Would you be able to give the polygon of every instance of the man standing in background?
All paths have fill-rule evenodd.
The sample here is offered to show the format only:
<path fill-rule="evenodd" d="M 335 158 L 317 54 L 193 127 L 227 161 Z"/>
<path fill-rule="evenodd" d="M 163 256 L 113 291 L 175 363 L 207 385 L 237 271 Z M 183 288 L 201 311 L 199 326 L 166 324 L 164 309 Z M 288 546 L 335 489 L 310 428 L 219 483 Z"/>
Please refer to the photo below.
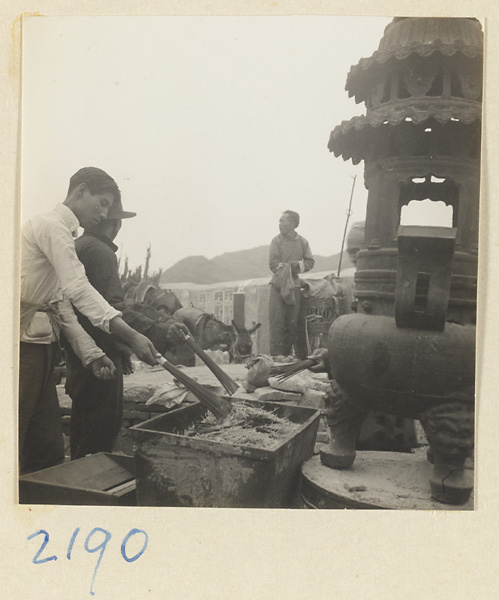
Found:
<path fill-rule="evenodd" d="M 269 252 L 269 266 L 274 275 L 271 281 L 269 308 L 270 334 L 270 353 L 276 363 L 284 360 L 289 356 L 296 341 L 298 317 L 301 303 L 301 294 L 299 273 L 311 270 L 315 262 L 308 241 L 295 231 L 301 221 L 299 215 L 296 211 L 286 210 L 282 214 L 279 220 L 279 235 L 272 239 Z"/>

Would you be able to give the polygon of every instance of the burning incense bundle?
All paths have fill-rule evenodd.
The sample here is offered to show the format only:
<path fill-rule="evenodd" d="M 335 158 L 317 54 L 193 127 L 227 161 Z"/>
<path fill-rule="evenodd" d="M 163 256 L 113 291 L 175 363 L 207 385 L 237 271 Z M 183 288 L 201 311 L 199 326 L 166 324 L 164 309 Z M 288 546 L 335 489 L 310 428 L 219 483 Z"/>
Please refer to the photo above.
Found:
<path fill-rule="evenodd" d="M 233 395 L 237 390 L 239 386 L 237 384 L 214 360 L 205 353 L 199 345 L 195 342 L 191 336 L 185 336 L 185 343 L 193 350 L 212 372 L 220 382 L 228 393 L 229 395 Z"/>
<path fill-rule="evenodd" d="M 235 445 L 243 445 L 267 449 L 271 448 L 288 436 L 300 426 L 295 423 L 272 412 L 259 407 L 251 406 L 243 402 L 234 401 L 232 414 L 233 422 L 230 426 L 214 422 L 213 416 L 208 416 L 200 423 L 193 425 L 186 431 L 184 435 Z"/>
<path fill-rule="evenodd" d="M 317 361 L 310 359 L 306 359 L 295 363 L 284 365 L 275 365 L 272 367 L 270 372 L 271 376 L 275 376 L 279 381 L 284 381 L 297 374 L 309 368 L 314 365 Z"/>
<path fill-rule="evenodd" d="M 220 397 L 204 386 L 200 384 L 190 377 L 180 369 L 175 366 L 161 356 L 157 358 L 158 362 L 164 369 L 168 371 L 190 391 L 194 394 L 199 401 L 218 419 L 223 419 L 229 416 L 232 409 L 232 404 L 225 399 Z"/>

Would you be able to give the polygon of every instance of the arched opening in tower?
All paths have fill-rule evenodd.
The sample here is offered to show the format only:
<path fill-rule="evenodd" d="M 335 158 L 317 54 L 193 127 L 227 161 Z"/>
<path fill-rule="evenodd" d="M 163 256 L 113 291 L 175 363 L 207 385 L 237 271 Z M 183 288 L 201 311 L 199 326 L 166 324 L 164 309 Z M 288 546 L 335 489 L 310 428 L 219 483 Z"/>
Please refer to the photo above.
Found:
<path fill-rule="evenodd" d="M 400 218 L 400 225 L 409 226 L 429 226 L 452 227 L 453 219 L 453 210 L 452 206 L 448 206 L 442 201 L 433 201 L 428 198 L 423 200 L 412 200 L 407 205 L 402 206 Z"/>
<path fill-rule="evenodd" d="M 451 180 L 447 178 L 441 178 L 430 174 L 423 177 L 415 177 L 401 186 L 399 200 L 399 224 L 405 226 L 423 226 L 456 227 L 459 196 L 458 186 Z"/>

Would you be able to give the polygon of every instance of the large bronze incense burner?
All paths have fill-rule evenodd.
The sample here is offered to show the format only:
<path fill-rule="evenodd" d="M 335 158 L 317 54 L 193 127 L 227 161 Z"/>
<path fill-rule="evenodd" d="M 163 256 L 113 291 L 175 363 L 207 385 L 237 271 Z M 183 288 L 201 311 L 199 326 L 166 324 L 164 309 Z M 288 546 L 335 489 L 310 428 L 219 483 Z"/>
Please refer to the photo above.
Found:
<path fill-rule="evenodd" d="M 365 161 L 365 185 L 368 191 L 365 241 L 357 256 L 355 294 L 358 299 L 358 313 L 339 317 L 330 328 L 328 345 L 334 382 L 326 406 L 331 443 L 321 454 L 322 464 L 335 468 L 347 468 L 355 461 L 355 440 L 364 417 L 371 408 L 420 420 L 427 436 L 434 465 L 430 484 L 432 497 L 445 503 L 460 504 L 467 501 L 473 486 L 463 466 L 474 451 L 475 336 L 481 121 L 483 33 L 478 20 L 465 18 L 396 18 L 388 25 L 376 53 L 352 67 L 345 86 L 350 96 L 366 105 L 366 114 L 342 123 L 332 131 L 328 149 L 345 160 Z M 427 200 L 452 206 L 452 221 L 448 227 L 400 225 L 402 210 L 409 202 Z"/>

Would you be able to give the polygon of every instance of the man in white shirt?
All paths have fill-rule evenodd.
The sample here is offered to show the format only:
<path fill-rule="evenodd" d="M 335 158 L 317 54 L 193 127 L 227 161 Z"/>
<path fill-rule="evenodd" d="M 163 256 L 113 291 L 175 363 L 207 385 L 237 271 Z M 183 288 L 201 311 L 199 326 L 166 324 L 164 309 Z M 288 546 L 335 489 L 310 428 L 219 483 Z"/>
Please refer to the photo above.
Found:
<path fill-rule="evenodd" d="M 57 341 L 61 331 L 85 366 L 89 367 L 97 378 L 113 378 L 115 370 L 112 362 L 80 326 L 73 310 L 72 304 L 95 325 L 104 331 L 116 334 L 130 346 L 139 359 L 152 365 L 156 364 L 158 353 L 148 338 L 129 327 L 121 318 L 121 313 L 110 306 L 90 284 L 75 251 L 74 238 L 78 227 L 92 227 L 106 217 L 109 208 L 121 199 L 121 194 L 115 181 L 101 169 L 86 166 L 71 177 L 67 196 L 63 204 L 58 204 L 53 211 L 37 216 L 26 223 L 22 230 L 21 245 L 20 383 L 19 388 L 19 453 L 21 474 L 54 465 L 64 460 L 64 449 L 59 408 L 53 372 L 58 349 Z"/>

